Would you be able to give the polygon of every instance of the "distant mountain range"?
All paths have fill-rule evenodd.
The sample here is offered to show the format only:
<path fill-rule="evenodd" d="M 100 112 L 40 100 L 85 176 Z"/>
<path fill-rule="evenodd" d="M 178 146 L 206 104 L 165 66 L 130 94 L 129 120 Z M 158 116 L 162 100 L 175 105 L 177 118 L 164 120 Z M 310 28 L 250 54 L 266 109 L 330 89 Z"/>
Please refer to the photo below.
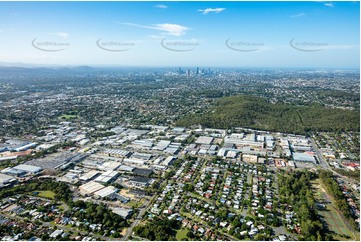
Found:
<path fill-rule="evenodd" d="M 54 69 L 61 68 L 76 68 L 81 67 L 92 68 L 92 67 L 84 65 L 85 66 L 80 66 L 62 65 L 56 65 L 38 64 L 31 63 L 15 62 L 1 62 L 0 60 L 0 67 L 15 67 L 32 68 L 56 68 Z"/>
<path fill-rule="evenodd" d="M 99 69 L 88 66 L 49 66 L 32 64 L 28 64 L 20 62 L 12 63 L 0 62 L 0 74 L 4 75 L 9 74 L 9 75 L 14 74 L 20 75 L 23 74 L 62 74 L 66 73 L 71 74 L 95 72 L 101 70 Z"/>
<path fill-rule="evenodd" d="M 156 71 L 169 71 L 178 69 L 180 67 L 167 67 L 133 66 L 119 66 L 115 65 L 107 66 L 91 66 L 83 65 L 79 66 L 63 65 L 55 65 L 37 64 L 18 62 L 0 62 L 0 74 L 68 74 L 102 73 L 107 72 L 122 72 L 126 71 L 137 72 L 147 71 L 151 70 Z M 361 70 L 353 69 L 336 69 L 332 68 L 328 69 L 310 68 L 263 68 L 261 67 L 255 68 L 248 67 L 248 68 L 239 66 L 241 67 L 213 67 L 213 69 L 221 70 L 226 71 L 244 71 L 251 72 L 258 71 L 256 72 L 263 71 L 265 72 L 270 71 L 297 71 L 314 73 L 319 72 L 358 72 Z M 186 68 L 197 68 L 195 67 L 183 67 Z"/>

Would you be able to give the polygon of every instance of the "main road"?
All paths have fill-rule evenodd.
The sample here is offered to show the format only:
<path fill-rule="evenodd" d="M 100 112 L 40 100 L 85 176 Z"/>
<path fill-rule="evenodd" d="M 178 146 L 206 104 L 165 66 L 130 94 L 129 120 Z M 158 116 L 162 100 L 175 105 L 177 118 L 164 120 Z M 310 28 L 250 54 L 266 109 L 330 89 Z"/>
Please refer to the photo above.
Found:
<path fill-rule="evenodd" d="M 313 137 L 312 139 L 311 137 L 311 142 L 312 146 L 315 151 L 316 152 L 319 164 L 322 168 L 332 170 L 332 169 L 328 163 L 325 159 L 322 153 L 319 149 L 314 141 Z"/>
<path fill-rule="evenodd" d="M 121 240 L 125 241 L 130 240 L 128 239 L 132 232 L 134 227 L 136 227 L 139 223 L 141 221 L 142 217 L 149 207 L 151 203 L 156 196 L 156 194 L 154 194 L 146 203 L 142 208 L 132 224 L 128 229 L 127 227 L 127 231 L 123 238 Z"/>
<path fill-rule="evenodd" d="M 343 176 L 345 175 L 340 174 L 333 169 L 325 159 L 322 153 L 314 141 L 312 137 L 311 139 L 311 142 L 312 146 L 315 151 L 316 152 L 319 163 L 320 166 L 324 169 L 326 169 L 332 172 L 336 175 L 342 179 L 347 183 L 353 184 L 357 184 L 359 183 L 355 180 L 349 177 Z M 357 191 L 355 194 L 358 199 L 359 199 L 359 194 Z"/>

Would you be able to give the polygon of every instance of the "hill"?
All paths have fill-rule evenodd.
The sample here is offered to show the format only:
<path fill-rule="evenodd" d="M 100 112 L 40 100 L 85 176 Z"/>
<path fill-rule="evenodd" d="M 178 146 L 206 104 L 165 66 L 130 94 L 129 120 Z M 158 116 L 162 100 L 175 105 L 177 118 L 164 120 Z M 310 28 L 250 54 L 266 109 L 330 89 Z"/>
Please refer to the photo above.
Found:
<path fill-rule="evenodd" d="M 359 131 L 360 127 L 360 116 L 358 111 L 326 108 L 320 105 L 300 106 L 289 104 L 274 104 L 267 102 L 265 99 L 257 97 L 240 95 L 240 96 L 223 97 L 218 99 L 208 112 L 201 114 L 193 114 L 182 117 L 177 121 L 177 125 L 182 126 L 189 126 L 195 124 L 200 124 L 206 127 L 213 128 L 221 128 L 240 127 L 281 132 L 298 133 L 305 133 L 309 131 L 329 131 L 350 130 Z"/>

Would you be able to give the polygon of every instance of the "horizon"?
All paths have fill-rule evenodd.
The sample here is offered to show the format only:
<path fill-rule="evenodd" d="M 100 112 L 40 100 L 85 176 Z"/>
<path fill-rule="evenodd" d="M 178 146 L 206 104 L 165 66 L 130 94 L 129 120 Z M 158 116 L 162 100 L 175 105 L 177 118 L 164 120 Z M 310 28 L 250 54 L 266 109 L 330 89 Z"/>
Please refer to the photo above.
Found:
<path fill-rule="evenodd" d="M 360 69 L 360 50 L 359 46 L 360 24 L 360 2 L 150 2 L 0 2 L 0 34 L 2 41 L 0 48 L 0 56 L 3 62 L 20 62 L 41 65 L 77 66 L 81 65 L 96 66 L 140 66 L 144 67 L 185 66 L 199 66 L 240 68 L 307 68 Z"/>
<path fill-rule="evenodd" d="M 95 69 L 141 69 L 139 68 L 148 69 L 176 69 L 180 68 L 189 69 L 202 68 L 225 69 L 233 69 L 237 70 L 248 69 L 253 69 L 276 70 L 300 70 L 331 71 L 360 71 L 360 67 L 306 67 L 308 66 L 300 67 L 281 67 L 283 66 L 276 67 L 248 66 L 209 66 L 203 65 L 181 66 L 175 66 L 177 65 L 169 66 L 150 66 L 132 65 L 132 66 L 109 64 L 111 65 L 88 65 L 84 64 L 74 65 L 44 64 L 16 62 L 0 62 L 0 68 L 18 68 L 33 69 L 42 68 L 51 69 L 70 68 L 68 69 L 85 67 Z"/>

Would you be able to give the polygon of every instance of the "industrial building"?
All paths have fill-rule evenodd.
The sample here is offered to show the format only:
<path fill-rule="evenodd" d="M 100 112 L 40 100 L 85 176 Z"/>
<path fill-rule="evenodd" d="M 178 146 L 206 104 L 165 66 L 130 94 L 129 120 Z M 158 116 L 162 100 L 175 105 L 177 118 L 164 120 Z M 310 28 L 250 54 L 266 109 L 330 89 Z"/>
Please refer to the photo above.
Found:
<path fill-rule="evenodd" d="M 152 148 L 152 149 L 157 150 L 163 151 L 164 150 L 171 144 L 171 141 L 166 140 L 162 140 L 158 142 L 157 145 Z"/>
<path fill-rule="evenodd" d="M 110 162 L 105 162 L 100 166 L 99 167 L 100 170 L 108 171 L 112 171 L 115 170 L 120 167 L 121 163 L 114 161 L 108 161 Z"/>
<path fill-rule="evenodd" d="M 105 150 L 100 153 L 110 156 L 119 157 L 129 157 L 130 153 L 129 151 L 117 149 L 105 149 Z"/>
<path fill-rule="evenodd" d="M 91 170 L 93 171 L 90 171 L 80 177 L 79 179 L 83 181 L 88 181 L 92 179 L 99 174 L 99 172 L 95 170 Z"/>
<path fill-rule="evenodd" d="M 2 173 L 10 175 L 18 176 L 19 177 L 30 174 L 34 175 L 39 173 L 43 170 L 39 167 L 30 165 L 21 164 L 11 168 L 7 168 L 3 170 L 2 169 Z"/>
<path fill-rule="evenodd" d="M 18 146 L 13 148 L 13 150 L 17 151 L 17 152 L 21 151 L 25 151 L 25 150 L 29 149 L 38 145 L 37 143 L 25 143 L 23 144 L 22 144 Z"/>
<path fill-rule="evenodd" d="M 95 181 L 103 183 L 106 183 L 116 179 L 119 174 L 117 171 L 107 171 L 103 173 L 96 178 Z"/>
<path fill-rule="evenodd" d="M 141 166 L 145 164 L 146 162 L 142 160 L 135 159 L 129 158 L 125 158 L 123 161 L 124 164 L 132 165 Z"/>
<path fill-rule="evenodd" d="M 102 188 L 106 187 L 96 182 L 92 181 L 89 182 L 79 187 L 79 190 L 80 194 L 84 195 L 84 196 L 93 194 L 94 193 L 99 190 L 104 189 Z"/>
<path fill-rule="evenodd" d="M 137 176 L 136 176 L 129 178 L 129 179 L 127 183 L 128 186 L 133 187 L 138 187 L 136 188 L 142 187 L 144 188 L 148 186 L 151 180 L 151 179 L 143 177 Z"/>
<path fill-rule="evenodd" d="M 12 168 L 18 170 L 22 170 L 28 173 L 32 174 L 36 174 L 42 171 L 42 169 L 40 167 L 36 166 L 22 164 L 18 165 Z"/>
<path fill-rule="evenodd" d="M 114 208 L 112 209 L 113 213 L 117 214 L 123 218 L 126 219 L 130 217 L 133 212 L 133 210 L 132 209 L 128 209 L 119 207 Z"/>
<path fill-rule="evenodd" d="M 199 137 L 198 138 L 195 143 L 198 144 L 206 144 L 210 145 L 212 142 L 214 138 L 213 137 L 201 136 Z"/>
<path fill-rule="evenodd" d="M 313 155 L 308 154 L 304 153 L 299 153 L 295 152 L 294 154 L 293 152 L 293 160 L 297 162 L 310 162 L 316 164 L 316 161 Z"/>
<path fill-rule="evenodd" d="M 149 169 L 147 169 L 135 168 L 132 173 L 137 176 L 141 176 L 148 177 L 153 173 L 153 170 Z"/>
<path fill-rule="evenodd" d="M 173 164 L 176 159 L 176 157 L 172 156 L 170 156 L 166 158 L 161 164 L 165 166 L 168 166 Z"/>
<path fill-rule="evenodd" d="M 1 174 L 0 172 L 0 188 L 11 184 L 17 180 L 13 177 L 5 174 Z"/>
<path fill-rule="evenodd" d="M 112 199 L 115 198 L 115 194 L 117 193 L 118 189 L 112 186 L 107 186 L 109 187 L 106 187 L 94 193 L 94 196 L 100 198 L 108 198 Z"/>
<path fill-rule="evenodd" d="M 119 171 L 128 172 L 132 172 L 135 168 L 130 166 L 122 165 L 118 168 Z"/>

